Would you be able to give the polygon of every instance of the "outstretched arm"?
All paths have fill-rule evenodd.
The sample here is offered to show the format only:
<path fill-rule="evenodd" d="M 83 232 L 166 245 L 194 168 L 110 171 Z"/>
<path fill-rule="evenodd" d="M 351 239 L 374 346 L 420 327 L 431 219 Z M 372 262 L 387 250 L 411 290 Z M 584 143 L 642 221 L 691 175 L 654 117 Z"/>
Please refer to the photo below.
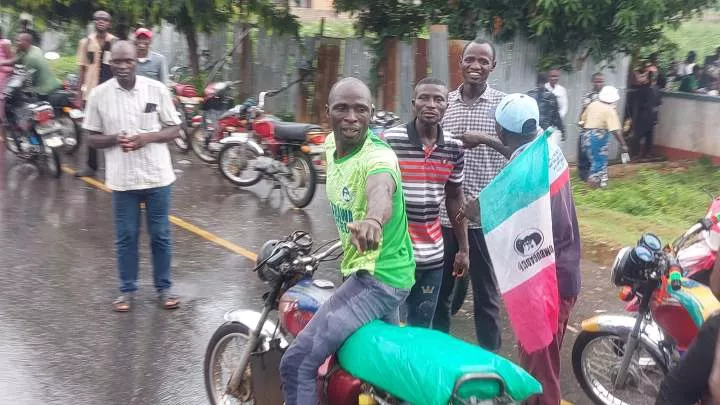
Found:
<path fill-rule="evenodd" d="M 378 248 L 382 237 L 382 227 L 390 219 L 392 212 L 392 197 L 396 190 L 396 182 L 390 173 L 384 172 L 373 174 L 368 177 L 365 191 L 367 200 L 368 209 L 364 219 L 348 224 L 348 228 L 352 235 L 352 244 L 362 253 L 368 250 L 374 250 Z"/>

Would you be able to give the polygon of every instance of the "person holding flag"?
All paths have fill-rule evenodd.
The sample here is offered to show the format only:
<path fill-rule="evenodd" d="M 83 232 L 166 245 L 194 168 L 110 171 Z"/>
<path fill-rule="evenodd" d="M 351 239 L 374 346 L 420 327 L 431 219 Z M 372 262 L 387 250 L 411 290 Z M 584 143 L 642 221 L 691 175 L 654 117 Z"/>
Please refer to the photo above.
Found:
<path fill-rule="evenodd" d="M 511 94 L 503 98 L 495 111 L 497 139 L 479 133 L 462 135 L 466 147 L 482 144 L 492 147 L 510 160 L 501 173 L 477 196 L 468 198 L 461 214 L 471 220 L 480 218 L 495 272 L 513 329 L 519 342 L 520 364 L 543 384 L 543 394 L 532 398 L 525 403 L 536 405 L 557 405 L 561 403 L 560 381 L 560 351 L 569 316 L 580 291 L 580 242 L 576 211 L 571 190 L 568 164 L 560 148 L 547 140 L 552 128 L 538 135 L 539 110 L 535 99 L 523 94 Z"/>

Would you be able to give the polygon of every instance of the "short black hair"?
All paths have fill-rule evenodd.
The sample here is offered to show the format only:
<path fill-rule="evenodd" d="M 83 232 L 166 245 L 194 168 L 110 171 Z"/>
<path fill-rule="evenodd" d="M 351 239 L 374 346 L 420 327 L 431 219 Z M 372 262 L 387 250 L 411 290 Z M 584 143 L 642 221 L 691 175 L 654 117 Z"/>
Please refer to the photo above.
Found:
<path fill-rule="evenodd" d="M 536 79 L 536 83 L 538 86 L 543 85 L 548 82 L 548 74 L 544 72 L 539 72 L 537 75 Z"/>
<path fill-rule="evenodd" d="M 422 85 L 436 85 L 440 86 L 447 87 L 446 83 L 442 80 L 437 78 L 431 77 L 425 77 L 416 83 L 415 88 L 416 91 L 418 87 Z"/>
<path fill-rule="evenodd" d="M 518 133 L 502 128 L 502 130 L 506 135 L 510 136 L 521 137 L 526 137 L 524 138 L 536 136 L 538 132 L 538 128 L 537 123 L 534 119 L 528 119 L 523 125 L 523 133 Z"/>
<path fill-rule="evenodd" d="M 493 61 L 496 60 L 496 49 L 494 43 L 490 40 L 484 38 L 478 37 L 473 40 L 469 42 L 464 46 L 462 51 L 461 58 L 463 58 L 467 48 L 472 44 L 476 44 L 480 45 L 485 44 L 489 45 L 492 51 L 493 57 Z"/>

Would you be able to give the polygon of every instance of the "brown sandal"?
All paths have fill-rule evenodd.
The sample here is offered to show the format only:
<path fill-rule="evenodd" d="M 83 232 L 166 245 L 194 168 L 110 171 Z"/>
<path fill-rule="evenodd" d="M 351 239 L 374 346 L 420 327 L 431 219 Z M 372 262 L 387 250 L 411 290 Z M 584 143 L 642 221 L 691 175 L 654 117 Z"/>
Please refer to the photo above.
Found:
<path fill-rule="evenodd" d="M 130 295 L 121 295 L 112 303 L 114 312 L 129 312 L 132 306 L 133 297 Z"/>
<path fill-rule="evenodd" d="M 180 304 L 180 299 L 176 296 L 168 292 L 164 291 L 158 294 L 158 298 L 163 308 L 167 310 L 178 309 Z"/>

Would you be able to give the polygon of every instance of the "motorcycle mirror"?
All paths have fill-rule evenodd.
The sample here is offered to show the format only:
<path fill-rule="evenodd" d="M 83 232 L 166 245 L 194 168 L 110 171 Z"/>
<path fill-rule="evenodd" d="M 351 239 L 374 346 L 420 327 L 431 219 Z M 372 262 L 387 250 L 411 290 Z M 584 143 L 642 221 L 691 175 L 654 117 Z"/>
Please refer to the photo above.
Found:
<path fill-rule="evenodd" d="M 60 58 L 60 55 L 56 52 L 52 52 L 46 52 L 44 55 L 44 57 L 48 60 L 56 60 Z"/>

